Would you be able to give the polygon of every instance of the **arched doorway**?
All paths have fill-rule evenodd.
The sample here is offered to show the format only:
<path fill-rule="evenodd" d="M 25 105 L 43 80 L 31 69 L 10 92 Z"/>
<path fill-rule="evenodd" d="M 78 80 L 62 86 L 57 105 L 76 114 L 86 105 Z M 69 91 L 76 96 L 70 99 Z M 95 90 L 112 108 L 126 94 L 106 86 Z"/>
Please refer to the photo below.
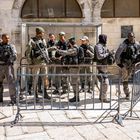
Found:
<path fill-rule="evenodd" d="M 57 36 L 60 31 L 64 31 L 66 33 L 66 37 L 67 39 L 72 36 L 75 36 L 77 40 L 77 44 L 78 43 L 81 36 L 86 35 L 90 38 L 91 42 L 91 44 L 95 44 L 97 38 L 96 38 L 101 30 L 101 25 L 93 25 L 95 24 L 91 22 L 85 23 L 83 22 L 85 17 L 83 15 L 83 11 L 77 0 L 51 0 L 51 5 L 49 1 L 50 0 L 25 0 L 23 4 L 21 10 L 21 14 L 20 14 L 22 21 L 22 56 L 24 55 L 25 47 L 30 37 L 34 36 L 35 32 L 35 28 L 38 26 L 41 26 L 45 28 L 46 34 L 46 40 L 47 38 L 47 34 L 52 33 L 53 33 Z"/>

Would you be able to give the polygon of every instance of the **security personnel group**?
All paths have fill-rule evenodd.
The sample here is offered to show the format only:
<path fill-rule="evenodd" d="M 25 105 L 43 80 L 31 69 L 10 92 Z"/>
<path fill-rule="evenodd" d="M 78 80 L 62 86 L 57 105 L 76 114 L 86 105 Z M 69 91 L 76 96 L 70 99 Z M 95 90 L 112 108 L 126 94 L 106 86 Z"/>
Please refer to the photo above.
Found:
<path fill-rule="evenodd" d="M 135 36 L 133 32 L 129 32 L 127 38 L 119 46 L 116 52 L 109 50 L 107 46 L 107 35 L 103 34 L 99 35 L 97 44 L 94 46 L 91 45 L 88 37 L 83 35 L 80 39 L 80 46 L 77 45 L 75 36 L 66 40 L 66 36 L 65 32 L 60 32 L 58 35 L 59 37 L 57 42 L 56 39 L 55 34 L 49 33 L 47 42 L 44 38 L 45 30 L 41 27 L 37 27 L 35 31 L 35 36 L 31 38 L 27 44 L 25 54 L 27 61 L 33 68 L 29 70 L 34 76 L 28 76 L 27 81 L 27 87 L 29 95 L 32 95 L 34 91 L 36 102 L 40 101 L 39 100 L 39 92 L 43 91 L 44 95 L 43 98 L 49 101 L 55 101 L 51 94 L 56 95 L 60 95 L 67 94 L 72 86 L 73 97 L 68 99 L 69 102 L 80 102 L 80 92 L 84 92 L 93 93 L 94 88 L 93 90 L 92 86 L 94 81 L 96 84 L 100 83 L 99 90 L 99 98 L 100 102 L 110 103 L 110 99 L 107 98 L 107 93 L 109 85 L 108 69 L 108 65 L 113 65 L 116 61 L 117 67 L 121 70 L 122 74 L 123 91 L 124 91 L 126 100 L 130 100 L 130 93 L 128 85 L 128 80 L 132 73 L 135 64 L 140 61 L 140 54 L 139 56 L 140 48 L 140 44 L 135 40 Z M 8 34 L 2 34 L 2 39 L 0 43 L 0 102 L 3 102 L 3 95 L 4 87 L 3 83 L 5 78 L 7 79 L 9 91 L 10 99 L 11 99 L 10 104 L 16 104 L 16 80 L 14 74 L 14 63 L 17 58 L 17 53 L 14 45 L 10 43 L 10 39 Z M 92 65 L 95 64 L 98 71 L 97 78 L 92 76 L 93 69 L 89 66 Z M 53 92 L 52 90 L 50 94 L 47 90 L 53 86 L 54 87 Z M 62 65 L 58 67 L 54 65 Z M 44 76 L 36 76 L 42 74 Z M 67 74 L 64 77 L 63 74 Z M 71 76 L 67 76 L 68 73 Z M 86 91 L 86 87 L 88 87 Z"/>

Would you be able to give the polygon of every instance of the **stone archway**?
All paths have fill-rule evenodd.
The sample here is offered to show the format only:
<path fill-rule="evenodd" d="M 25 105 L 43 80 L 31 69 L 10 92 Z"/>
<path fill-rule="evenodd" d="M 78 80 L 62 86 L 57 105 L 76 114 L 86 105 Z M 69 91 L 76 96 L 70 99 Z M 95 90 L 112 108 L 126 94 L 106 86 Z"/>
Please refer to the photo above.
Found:
<path fill-rule="evenodd" d="M 81 19 L 81 21 L 75 22 L 74 23 L 71 19 L 69 22 L 69 25 L 66 25 L 64 26 L 70 28 L 70 27 L 74 28 L 72 30 L 73 32 L 76 27 L 80 28 L 81 26 L 82 32 L 85 35 L 89 36 L 91 38 L 91 42 L 96 42 L 97 39 L 96 38 L 97 35 L 96 28 L 100 23 L 99 20 L 95 20 L 95 25 L 92 19 L 92 14 L 90 13 L 94 11 L 94 9 L 92 8 L 98 9 L 98 8 L 99 6 L 98 2 L 99 0 L 94 1 L 92 0 L 77 0 L 78 3 L 81 7 L 84 14 L 84 19 Z M 51 25 L 51 27 L 55 26 L 56 27 L 57 25 L 57 30 L 59 26 L 60 28 L 60 24 L 66 23 L 67 24 L 67 22 L 57 22 L 57 20 L 53 20 L 55 21 L 51 24 L 49 21 L 48 23 L 45 19 L 44 21 L 39 19 L 35 20 L 30 19 L 28 20 L 27 20 L 21 19 L 21 12 L 23 5 L 26 0 L 15 0 L 13 4 L 13 9 L 11 10 L 15 11 L 13 13 L 15 18 L 17 22 L 17 26 L 21 32 L 21 37 L 20 35 L 21 41 L 21 47 L 22 45 L 21 53 L 23 57 L 25 46 L 27 43 L 25 37 L 27 37 L 27 32 L 25 31 L 29 29 L 28 28 L 26 25 L 29 25 L 31 27 L 35 25 L 33 24 L 39 25 L 37 24 L 48 26 L 48 29 Z M 100 18 L 95 15 L 96 13 L 96 11 L 94 15 L 96 18 L 94 19 L 98 19 Z M 86 27 L 88 27 L 91 29 L 86 29 Z M 97 10 L 98 14 L 100 12 Z M 27 22 L 28 21 L 28 24 Z"/>
<path fill-rule="evenodd" d="M 98 9 L 99 5 L 98 7 L 98 3 L 102 3 L 105 1 L 103 0 L 94 0 L 96 1 L 92 0 L 83 0 L 85 1 L 81 0 L 77 0 L 77 2 L 80 6 L 82 9 L 82 11 L 84 15 L 85 20 L 82 21 L 87 22 L 92 22 L 96 21 L 97 18 L 96 17 L 97 17 L 96 14 L 97 12 L 95 12 L 99 10 L 97 10 L 96 9 Z M 21 16 L 20 18 L 22 7 L 23 5 L 26 0 L 14 0 L 13 4 L 12 8 L 13 6 L 12 10 L 15 11 L 14 16 L 15 16 L 19 19 L 17 20 L 21 20 Z M 95 16 L 95 19 L 93 21 L 93 17 L 91 16 Z M 98 15 L 99 15 L 101 14 L 97 14 Z M 93 9 L 95 8 L 95 10 Z M 102 2 L 99 2 L 100 1 Z M 99 13 L 101 12 L 98 12 Z"/>

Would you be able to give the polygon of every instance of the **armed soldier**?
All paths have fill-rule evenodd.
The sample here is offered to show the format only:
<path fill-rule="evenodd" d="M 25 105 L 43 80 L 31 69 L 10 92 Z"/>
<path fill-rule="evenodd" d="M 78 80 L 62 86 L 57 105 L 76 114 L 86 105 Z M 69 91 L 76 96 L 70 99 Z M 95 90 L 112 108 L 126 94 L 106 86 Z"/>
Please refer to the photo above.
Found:
<path fill-rule="evenodd" d="M 17 53 L 14 45 L 9 43 L 10 42 L 10 38 L 8 34 L 3 34 L 2 37 L 2 42 L 0 44 L 0 73 L 1 71 L 0 76 L 0 102 L 3 102 L 3 81 L 6 76 L 8 84 L 10 94 L 10 98 L 11 100 L 10 104 L 14 105 L 16 102 L 16 91 L 15 82 L 14 69 L 13 65 L 15 60 L 16 60 L 17 56 Z"/>
<path fill-rule="evenodd" d="M 47 67 L 44 66 L 47 64 L 49 64 L 49 59 L 50 61 L 48 54 L 46 43 L 45 39 L 43 38 L 44 36 L 44 32 L 45 32 L 43 28 L 41 27 L 37 27 L 36 30 L 36 36 L 30 39 L 29 44 L 30 48 L 29 46 L 30 51 L 29 52 L 29 56 L 32 62 L 32 65 L 42 65 L 43 67 L 39 66 L 41 67 L 33 67 L 32 72 L 32 73 L 36 75 L 39 74 L 47 74 Z M 48 95 L 47 90 L 48 83 L 47 78 L 47 76 L 41 76 L 43 82 L 44 82 L 43 86 L 44 84 L 44 98 L 50 100 L 51 100 L 51 97 Z M 37 84 L 38 80 L 38 76 L 35 76 L 33 80 L 33 85 L 35 93 L 36 99 L 38 101 Z M 47 80 L 47 84 L 46 82 Z"/>
<path fill-rule="evenodd" d="M 122 72 L 123 88 L 124 92 L 126 96 L 127 97 L 125 97 L 128 101 L 130 97 L 130 92 L 128 86 L 128 81 L 134 67 L 135 61 L 137 57 L 137 55 L 140 49 L 140 44 L 135 40 L 135 36 L 133 32 L 129 32 L 131 33 L 128 33 L 128 38 L 123 41 L 123 44 L 122 42 L 116 52 L 115 57 L 116 62 L 119 67 L 121 68 Z"/>
<path fill-rule="evenodd" d="M 61 54 L 64 58 L 65 56 L 65 64 L 68 65 L 78 65 L 78 55 L 79 50 L 78 46 L 77 46 L 75 41 L 75 37 L 73 37 L 69 39 L 68 46 L 68 50 L 58 50 L 57 53 Z M 80 101 L 79 96 L 79 75 L 78 77 L 79 72 L 79 68 L 74 66 L 70 66 L 69 68 L 69 72 L 70 74 L 74 74 L 76 75 L 71 75 L 71 82 L 70 82 L 73 88 L 74 96 L 73 98 L 69 99 L 69 102 L 78 102 Z"/>
<path fill-rule="evenodd" d="M 47 47 L 50 60 L 51 60 L 51 64 L 55 64 L 55 58 L 56 48 L 56 44 L 55 35 L 53 33 L 49 33 L 49 38 L 47 43 Z M 55 81 L 55 77 L 50 76 L 48 77 L 49 79 L 49 87 L 51 87 L 51 86 L 54 82 Z M 50 73 L 54 73 L 55 72 L 55 68 L 50 65 L 50 67 L 48 69 L 48 75 Z"/>
<path fill-rule="evenodd" d="M 81 40 L 81 46 L 79 47 L 82 47 L 84 51 L 84 60 L 83 64 L 88 64 L 88 65 L 92 64 L 92 60 L 94 57 L 94 50 L 93 45 L 92 47 L 89 43 L 89 40 L 87 36 L 83 36 L 80 40 Z M 88 76 L 84 77 L 86 76 L 81 76 L 80 83 L 81 81 L 81 90 L 82 88 L 84 92 L 85 83 L 86 85 L 86 82 L 88 86 L 88 90 L 87 92 L 91 93 L 90 89 L 91 85 L 91 76 Z M 82 67 L 80 71 L 81 74 L 90 74 L 92 73 L 91 68 L 90 66 L 86 67 L 88 66 L 84 67 Z"/>
<path fill-rule="evenodd" d="M 55 76 L 55 84 L 56 90 L 53 91 L 53 94 L 59 94 L 59 89 L 61 86 L 62 85 L 62 90 L 63 90 L 61 94 L 65 94 L 68 88 L 67 77 L 68 76 L 62 76 L 64 77 L 59 76 Z M 57 43 L 56 44 L 57 48 L 60 50 L 67 50 L 67 43 L 65 37 L 65 32 L 60 32 L 59 35 L 59 39 Z M 57 52 L 55 53 L 55 57 L 54 61 L 55 59 L 55 64 L 62 65 L 64 64 L 65 58 L 66 57 L 64 57 L 60 54 Z M 56 67 L 56 74 L 65 73 L 69 72 L 68 71 L 66 67 Z M 62 83 L 61 82 L 62 80 Z"/>

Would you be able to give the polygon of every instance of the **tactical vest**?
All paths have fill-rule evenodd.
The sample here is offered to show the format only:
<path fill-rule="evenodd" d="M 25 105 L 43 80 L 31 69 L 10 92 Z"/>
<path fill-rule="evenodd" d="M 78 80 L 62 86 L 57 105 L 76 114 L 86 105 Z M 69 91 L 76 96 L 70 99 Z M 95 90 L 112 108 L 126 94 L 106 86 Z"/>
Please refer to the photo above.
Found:
<path fill-rule="evenodd" d="M 49 48 L 55 45 L 55 42 L 50 40 L 47 42 L 47 48 Z M 52 51 L 51 51 L 49 52 L 48 53 L 50 58 L 52 58 Z"/>
<path fill-rule="evenodd" d="M 86 51 L 91 49 L 88 48 L 91 46 L 82 44 L 80 47 L 82 47 L 84 52 L 84 63 L 87 64 L 91 63 L 92 61 L 91 57 L 90 56 Z"/>
<path fill-rule="evenodd" d="M 30 57 L 31 59 L 36 58 L 42 55 L 41 50 L 43 51 L 45 51 L 46 46 L 43 44 L 43 42 L 42 43 L 40 43 L 38 41 L 40 41 L 36 37 L 32 38 L 35 43 L 35 45 L 37 46 L 32 48 L 31 52 Z M 38 45 L 36 43 L 38 43 Z M 44 58 L 42 57 L 42 59 Z M 39 45 L 39 47 L 38 46 Z M 41 47 L 39 48 L 39 47 Z M 42 49 L 40 50 L 40 49 Z"/>
<path fill-rule="evenodd" d="M 6 45 L 5 45 L 1 43 L 0 44 L 0 61 L 4 62 L 4 64 L 14 63 L 13 62 L 12 63 L 10 59 L 13 55 L 13 52 L 11 47 L 12 46 L 8 44 Z"/>
<path fill-rule="evenodd" d="M 135 58 L 136 53 L 137 55 L 137 49 L 135 45 L 136 44 L 130 44 L 126 41 L 125 40 L 126 45 L 127 45 L 125 50 L 124 48 L 124 50 L 120 56 L 121 60 L 121 63 L 125 63 L 127 60 L 131 60 L 132 62 L 136 60 L 134 60 Z"/>

